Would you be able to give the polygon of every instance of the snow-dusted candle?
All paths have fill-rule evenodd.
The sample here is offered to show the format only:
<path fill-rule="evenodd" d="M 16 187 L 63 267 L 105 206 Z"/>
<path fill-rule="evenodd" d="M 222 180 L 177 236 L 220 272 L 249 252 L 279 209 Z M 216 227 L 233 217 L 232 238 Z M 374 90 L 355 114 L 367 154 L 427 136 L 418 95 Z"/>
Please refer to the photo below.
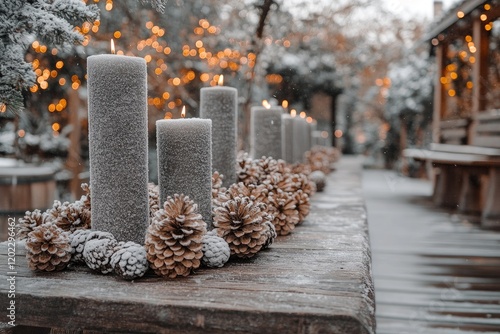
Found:
<path fill-rule="evenodd" d="M 313 133 L 317 130 L 317 121 L 315 120 L 311 117 L 307 117 L 306 120 L 308 124 L 309 128 L 308 129 L 308 139 L 307 137 L 308 143 L 308 150 L 310 150 L 314 145 Z"/>
<path fill-rule="evenodd" d="M 147 80 L 146 63 L 143 58 L 114 55 L 98 55 L 87 57 L 88 90 L 90 176 L 92 216 L 92 229 L 113 233 L 118 241 L 133 241 L 140 244 L 144 243 L 149 217 L 148 188 L 148 148 L 147 125 Z"/>
<path fill-rule="evenodd" d="M 189 196 L 198 206 L 199 211 L 207 225 L 211 230 L 212 215 L 211 210 L 212 192 L 212 174 L 211 170 L 212 152 L 212 121 L 208 119 L 192 118 L 188 119 L 178 119 L 160 120 L 156 122 L 158 162 L 158 181 L 161 204 L 169 197 L 175 194 L 183 194 Z"/>
<path fill-rule="evenodd" d="M 269 105 L 265 107 L 255 106 L 251 108 L 251 117 L 250 128 L 251 156 L 256 159 L 260 158 L 263 156 L 272 157 L 275 159 L 282 159 L 282 121 L 281 117 L 283 113 L 283 107 L 272 107 Z"/>
<path fill-rule="evenodd" d="M 294 128 L 293 140 L 294 152 L 294 162 L 303 162 L 305 153 L 308 149 L 308 144 L 307 140 L 309 128 L 309 126 L 305 118 L 301 117 L 295 117 Z"/>
<path fill-rule="evenodd" d="M 282 159 L 289 163 L 294 163 L 294 158 L 293 154 L 294 150 L 293 144 L 294 126 L 295 119 L 289 114 L 283 114 L 282 117 Z"/>
<path fill-rule="evenodd" d="M 236 173 L 237 139 L 237 110 L 238 106 L 237 101 L 238 97 L 238 93 L 235 88 L 222 86 L 222 78 L 218 86 L 201 88 L 200 95 L 200 118 L 212 120 L 212 170 L 224 175 L 223 186 L 227 187 L 237 181 Z"/>

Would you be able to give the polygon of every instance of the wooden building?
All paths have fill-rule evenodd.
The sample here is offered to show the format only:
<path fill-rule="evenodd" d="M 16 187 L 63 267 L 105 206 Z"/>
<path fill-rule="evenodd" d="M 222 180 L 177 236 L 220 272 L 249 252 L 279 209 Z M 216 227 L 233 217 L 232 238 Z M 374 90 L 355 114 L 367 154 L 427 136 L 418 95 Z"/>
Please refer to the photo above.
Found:
<path fill-rule="evenodd" d="M 427 36 L 431 44 L 436 57 L 437 69 L 434 98 L 433 133 L 433 142 L 438 143 L 469 144 L 474 142 L 474 128 L 478 114 L 500 108 L 500 0 L 463 0 L 443 16 L 437 17 L 434 25 Z"/>

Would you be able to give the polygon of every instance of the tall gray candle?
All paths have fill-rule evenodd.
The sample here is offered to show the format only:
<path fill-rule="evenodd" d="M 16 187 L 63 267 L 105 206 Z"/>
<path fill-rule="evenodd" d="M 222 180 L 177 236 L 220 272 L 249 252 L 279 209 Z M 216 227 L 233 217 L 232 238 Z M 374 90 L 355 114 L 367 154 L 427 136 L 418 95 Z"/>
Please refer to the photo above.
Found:
<path fill-rule="evenodd" d="M 224 175 L 223 186 L 227 187 L 237 181 L 236 175 L 237 137 L 237 105 L 238 94 L 236 88 L 221 86 L 222 81 L 219 81 L 220 86 L 212 87 L 201 88 L 200 105 L 200 118 L 208 119 L 212 119 L 212 171 L 216 171 Z"/>
<path fill-rule="evenodd" d="M 314 145 L 313 132 L 317 130 L 317 121 L 315 120 L 311 117 L 307 117 L 306 120 L 308 124 L 309 128 L 308 129 L 308 143 L 309 145 L 308 150 L 312 150 L 311 149 Z"/>
<path fill-rule="evenodd" d="M 256 159 L 260 158 L 263 156 L 272 157 L 275 159 L 282 159 L 282 130 L 281 117 L 283 113 L 283 107 L 274 107 L 268 106 L 269 108 L 257 106 L 251 108 L 250 138 L 251 142 L 251 156 Z"/>
<path fill-rule="evenodd" d="M 309 126 L 304 117 L 294 117 L 294 142 L 293 147 L 294 145 L 294 162 L 298 162 L 302 163 L 304 160 L 304 155 L 308 148 L 307 138 L 308 134 Z M 305 116 L 305 114 L 301 114 Z"/>
<path fill-rule="evenodd" d="M 143 58 L 114 55 L 99 55 L 87 57 L 88 75 L 89 141 L 92 220 L 92 229 L 111 233 L 120 241 L 133 241 L 143 245 L 149 217 L 148 190 L 148 149 L 147 126 L 147 88 L 146 63 Z"/>
<path fill-rule="evenodd" d="M 199 211 L 207 225 L 211 230 L 212 215 L 211 211 L 212 189 L 212 175 L 211 171 L 212 151 L 212 140 L 211 136 L 212 126 L 212 121 L 207 119 L 190 118 L 192 119 L 182 119 L 160 120 L 156 122 L 157 136 L 158 168 L 158 179 L 161 204 L 169 197 L 175 194 L 183 194 L 189 196 L 198 205 Z"/>

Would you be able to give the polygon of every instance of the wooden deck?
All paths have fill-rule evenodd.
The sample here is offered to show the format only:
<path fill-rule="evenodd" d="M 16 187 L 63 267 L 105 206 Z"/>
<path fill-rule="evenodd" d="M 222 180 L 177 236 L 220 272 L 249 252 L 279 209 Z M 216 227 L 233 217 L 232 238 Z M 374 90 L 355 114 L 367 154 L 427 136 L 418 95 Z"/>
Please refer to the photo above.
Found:
<path fill-rule="evenodd" d="M 431 202 L 432 187 L 429 182 L 398 177 L 390 171 L 364 171 L 364 194 L 367 205 L 372 250 L 376 299 L 377 334 L 414 334 L 500 333 L 500 232 L 483 230 L 469 219 L 435 207 Z"/>

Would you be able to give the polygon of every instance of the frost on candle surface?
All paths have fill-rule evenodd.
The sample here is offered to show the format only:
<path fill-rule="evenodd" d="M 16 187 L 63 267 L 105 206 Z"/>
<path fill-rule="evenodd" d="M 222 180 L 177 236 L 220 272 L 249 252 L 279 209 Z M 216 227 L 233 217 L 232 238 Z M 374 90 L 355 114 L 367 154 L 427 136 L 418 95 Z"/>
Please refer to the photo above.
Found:
<path fill-rule="evenodd" d="M 281 107 L 277 107 L 268 109 L 263 107 L 252 107 L 251 110 L 250 136 L 251 144 L 251 156 L 256 159 L 260 158 L 263 156 L 272 157 L 275 159 L 282 159 L 282 116 L 283 110 Z"/>
<path fill-rule="evenodd" d="M 231 87 L 218 86 L 212 87 L 202 88 L 200 94 L 200 118 L 208 119 L 212 119 L 212 170 L 224 175 L 223 186 L 227 187 L 236 181 L 237 132 L 237 90 Z"/>
<path fill-rule="evenodd" d="M 147 100 L 146 62 L 142 58 L 108 55 L 101 55 L 88 57 L 89 140 L 92 219 L 92 229 L 111 233 L 120 241 L 133 241 L 143 245 L 149 218 L 148 187 L 147 189 L 148 175 Z"/>
<path fill-rule="evenodd" d="M 212 120 L 198 119 L 190 119 L 160 120 L 156 122 L 157 133 L 158 177 L 160 197 L 160 202 L 164 203 L 168 197 L 177 194 L 185 194 L 197 204 L 200 213 L 210 229 L 212 219 L 211 204 L 212 181 L 211 164 L 212 154 L 211 150 L 212 146 L 211 134 Z"/>

